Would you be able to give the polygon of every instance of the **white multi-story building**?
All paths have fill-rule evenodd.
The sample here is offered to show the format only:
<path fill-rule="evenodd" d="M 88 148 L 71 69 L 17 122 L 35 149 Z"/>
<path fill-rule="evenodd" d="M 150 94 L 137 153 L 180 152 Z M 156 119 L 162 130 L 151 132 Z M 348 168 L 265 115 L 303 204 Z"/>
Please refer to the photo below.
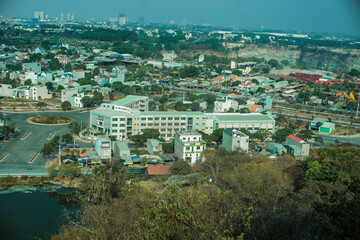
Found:
<path fill-rule="evenodd" d="M 29 79 L 30 79 L 32 84 L 36 84 L 36 79 L 38 78 L 37 74 L 31 71 L 27 71 L 26 73 L 25 71 L 25 81 Z"/>
<path fill-rule="evenodd" d="M 218 99 L 214 102 L 214 112 L 217 113 L 225 112 L 229 110 L 231 108 L 235 110 L 237 110 L 239 106 L 238 102 L 230 99 L 227 97 L 223 97 Z"/>
<path fill-rule="evenodd" d="M 176 132 L 175 136 L 174 153 L 177 158 L 182 160 L 189 161 L 191 165 L 201 161 L 202 159 L 202 153 L 206 147 L 206 143 L 202 139 L 202 135 L 199 133 L 195 131 L 179 131 L 181 132 Z"/>
<path fill-rule="evenodd" d="M 175 132 L 186 130 L 187 131 L 198 130 L 210 134 L 215 130 L 221 128 L 244 128 L 251 132 L 255 132 L 260 129 L 266 129 L 272 132 L 274 131 L 275 121 L 271 116 L 255 113 L 250 114 L 232 113 L 214 113 L 188 112 L 166 111 L 168 112 L 146 111 L 149 99 L 139 96 L 130 96 L 113 103 L 103 103 L 100 108 L 90 111 L 90 126 L 92 130 L 115 136 L 119 140 L 126 140 L 128 136 L 140 134 L 146 129 L 152 128 L 160 131 L 160 137 L 168 140 L 174 137 Z"/>

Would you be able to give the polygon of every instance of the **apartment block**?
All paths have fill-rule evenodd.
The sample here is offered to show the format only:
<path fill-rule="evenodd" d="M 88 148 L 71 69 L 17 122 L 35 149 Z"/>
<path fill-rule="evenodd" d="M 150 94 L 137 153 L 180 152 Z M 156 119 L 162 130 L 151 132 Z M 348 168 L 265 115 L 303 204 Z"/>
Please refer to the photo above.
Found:
<path fill-rule="evenodd" d="M 174 154 L 178 159 L 182 160 L 189 161 L 190 164 L 194 164 L 202 161 L 202 153 L 206 147 L 206 143 L 202 139 L 202 135 L 199 133 L 195 131 L 180 131 L 175 134 Z"/>

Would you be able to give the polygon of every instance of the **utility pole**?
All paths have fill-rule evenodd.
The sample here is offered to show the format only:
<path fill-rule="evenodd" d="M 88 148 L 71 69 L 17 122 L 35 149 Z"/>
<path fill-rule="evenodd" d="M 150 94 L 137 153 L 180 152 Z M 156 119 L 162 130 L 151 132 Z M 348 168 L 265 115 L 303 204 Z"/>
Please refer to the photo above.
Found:
<path fill-rule="evenodd" d="M 59 143 L 59 166 L 61 166 L 61 146 Z"/>
<path fill-rule="evenodd" d="M 358 115 L 359 107 L 359 101 L 358 103 L 356 113 L 356 119 L 358 119 Z"/>

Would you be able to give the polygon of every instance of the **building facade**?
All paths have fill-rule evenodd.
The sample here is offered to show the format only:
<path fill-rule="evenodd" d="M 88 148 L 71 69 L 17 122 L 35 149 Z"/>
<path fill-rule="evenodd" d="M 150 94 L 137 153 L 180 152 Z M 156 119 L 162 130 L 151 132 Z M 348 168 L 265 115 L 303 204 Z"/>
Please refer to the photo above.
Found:
<path fill-rule="evenodd" d="M 95 150 L 98 155 L 102 161 L 107 161 L 111 159 L 111 140 L 106 136 L 97 136 L 97 139 L 95 145 Z"/>
<path fill-rule="evenodd" d="M 286 139 L 286 148 L 287 148 L 289 153 L 293 154 L 295 156 L 308 156 L 309 154 L 310 148 L 310 144 L 305 142 L 305 141 L 295 136 L 291 135 L 289 135 Z"/>
<path fill-rule="evenodd" d="M 139 111 L 147 108 L 147 100 L 139 98 L 135 103 L 132 98 L 128 99 L 123 99 L 114 103 L 105 103 L 95 110 L 90 111 L 90 126 L 93 131 L 98 132 L 102 132 L 107 135 L 111 135 L 116 136 L 118 140 L 125 140 L 130 136 L 140 134 L 146 129 L 150 128 L 159 130 L 161 138 L 168 140 L 172 138 L 176 132 L 183 131 L 189 131 L 198 130 L 210 134 L 215 130 L 221 128 L 243 128 L 251 132 L 254 132 L 260 129 L 266 129 L 274 132 L 275 121 L 271 116 L 255 113 L 251 114 L 229 113 L 215 113 L 187 112 L 169 111 L 165 112 L 149 111 Z M 131 108 L 126 106 L 136 106 L 140 109 Z"/>
<path fill-rule="evenodd" d="M 240 131 L 235 129 L 225 129 L 223 133 L 222 144 L 221 146 L 225 148 L 228 151 L 234 151 L 238 149 L 243 150 L 246 152 L 248 152 L 249 144 L 249 136 L 248 136 Z"/>
<path fill-rule="evenodd" d="M 199 133 L 195 131 L 179 131 L 181 132 L 176 132 L 175 136 L 174 153 L 177 158 L 181 160 L 189 161 L 191 165 L 201 161 L 202 159 L 202 153 L 206 147 L 206 143 L 202 139 L 202 135 Z"/>

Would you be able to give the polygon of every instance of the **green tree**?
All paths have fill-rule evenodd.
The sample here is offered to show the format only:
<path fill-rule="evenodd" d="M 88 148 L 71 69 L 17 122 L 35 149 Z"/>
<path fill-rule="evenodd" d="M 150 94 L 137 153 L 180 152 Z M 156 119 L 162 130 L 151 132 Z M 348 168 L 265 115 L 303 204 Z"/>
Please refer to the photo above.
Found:
<path fill-rule="evenodd" d="M 61 177 L 70 178 L 68 179 L 73 179 L 81 176 L 81 170 L 77 163 L 72 163 L 68 164 L 62 164 L 60 167 L 59 172 L 59 176 Z"/>
<path fill-rule="evenodd" d="M 263 94 L 265 91 L 265 89 L 261 87 L 259 87 L 256 92 L 260 94 Z"/>
<path fill-rule="evenodd" d="M 74 139 L 72 134 L 68 133 L 69 134 L 66 134 L 61 137 L 62 141 L 63 142 L 68 144 L 73 142 Z"/>
<path fill-rule="evenodd" d="M 93 102 L 92 98 L 88 96 L 85 96 L 80 100 L 83 105 L 85 108 L 90 107 L 93 103 Z"/>
<path fill-rule="evenodd" d="M 77 135 L 79 134 L 79 133 L 83 128 L 84 125 L 85 127 L 85 123 L 83 123 L 74 121 L 72 122 L 68 125 L 68 129 L 73 133 Z"/>
<path fill-rule="evenodd" d="M 282 129 L 278 129 L 275 133 L 272 138 L 275 142 L 280 143 L 281 143 L 285 142 L 287 135 L 288 137 L 291 133 L 292 135 L 294 131 L 288 128 L 284 128 Z"/>
<path fill-rule="evenodd" d="M 43 108 L 47 106 L 47 103 L 42 101 L 38 102 L 36 104 L 37 109 L 38 108 Z"/>
<path fill-rule="evenodd" d="M 64 71 L 67 72 L 71 72 L 73 69 L 71 63 L 67 63 L 64 68 Z"/>
<path fill-rule="evenodd" d="M 239 113 L 250 113 L 250 110 L 248 108 L 244 107 L 244 108 L 239 109 Z"/>
<path fill-rule="evenodd" d="M 174 147 L 173 143 L 169 142 L 171 143 L 162 143 L 162 149 L 165 154 L 175 153 L 174 152 Z"/>
<path fill-rule="evenodd" d="M 114 100 L 114 94 L 110 91 L 108 94 L 108 96 L 110 100 Z"/>
<path fill-rule="evenodd" d="M 53 90 L 53 86 L 52 82 L 46 82 L 45 85 L 46 86 L 48 91 L 52 91 Z"/>
<path fill-rule="evenodd" d="M 28 86 L 32 84 L 32 83 L 31 79 L 27 79 L 26 81 L 25 79 L 24 85 L 27 85 Z"/>
<path fill-rule="evenodd" d="M 165 94 L 166 95 L 161 96 L 159 100 L 160 103 L 162 104 L 166 104 L 169 98 L 169 96 Z"/>
<path fill-rule="evenodd" d="M 210 138 L 213 142 L 214 141 L 218 143 L 220 143 L 222 139 L 223 133 L 225 129 L 221 128 L 214 130 L 212 134 L 211 133 Z"/>
<path fill-rule="evenodd" d="M 175 161 L 170 167 L 170 171 L 172 175 L 185 175 L 191 173 L 191 168 L 189 162 L 181 160 L 177 161 Z"/>
<path fill-rule="evenodd" d="M 177 101 L 174 106 L 174 109 L 177 111 L 186 111 L 188 108 L 188 106 L 181 101 Z"/>
<path fill-rule="evenodd" d="M 193 66 L 185 66 L 184 68 L 180 69 L 180 73 L 179 71 L 181 77 L 184 78 L 188 77 L 193 78 L 197 77 L 199 74 L 200 73 L 197 67 Z"/>
<path fill-rule="evenodd" d="M 165 104 L 161 104 L 160 106 L 159 104 L 159 111 L 167 111 Z"/>
<path fill-rule="evenodd" d="M 103 97 L 102 93 L 97 91 L 93 91 L 93 95 L 94 95 L 92 98 L 92 102 L 98 103 L 103 101 Z"/>
<path fill-rule="evenodd" d="M 201 110 L 200 105 L 198 102 L 192 102 L 190 106 L 190 109 L 193 111 L 200 111 Z"/>
<path fill-rule="evenodd" d="M 71 110 L 72 107 L 70 102 L 69 101 L 65 101 L 61 103 L 61 107 L 63 111 L 67 111 Z"/>

